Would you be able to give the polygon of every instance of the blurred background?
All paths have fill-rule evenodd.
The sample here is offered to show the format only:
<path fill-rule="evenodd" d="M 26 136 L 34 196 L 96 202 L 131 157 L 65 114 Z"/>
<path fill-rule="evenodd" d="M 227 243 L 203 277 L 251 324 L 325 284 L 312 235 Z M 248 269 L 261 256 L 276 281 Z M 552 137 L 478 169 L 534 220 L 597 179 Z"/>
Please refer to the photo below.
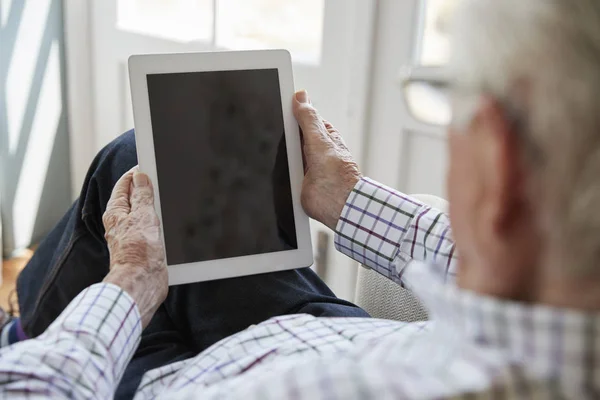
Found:
<path fill-rule="evenodd" d="M 0 0 L 0 218 L 2 250 L 6 281 L 0 296 L 12 287 L 16 275 L 37 243 L 53 226 L 77 197 L 88 167 L 97 151 L 119 134 L 133 127 L 126 58 L 131 54 L 236 49 L 286 48 L 292 53 L 296 88 L 307 88 L 315 105 L 341 132 L 365 175 L 408 193 L 427 193 L 443 196 L 446 163 L 444 126 L 451 116 L 448 104 L 436 87 L 426 83 L 404 84 L 412 76 L 435 82 L 442 79 L 449 56 L 448 19 L 457 0 Z M 331 234 L 319 224 L 312 224 L 317 269 L 339 297 L 353 299 L 357 265 L 334 251 Z"/>

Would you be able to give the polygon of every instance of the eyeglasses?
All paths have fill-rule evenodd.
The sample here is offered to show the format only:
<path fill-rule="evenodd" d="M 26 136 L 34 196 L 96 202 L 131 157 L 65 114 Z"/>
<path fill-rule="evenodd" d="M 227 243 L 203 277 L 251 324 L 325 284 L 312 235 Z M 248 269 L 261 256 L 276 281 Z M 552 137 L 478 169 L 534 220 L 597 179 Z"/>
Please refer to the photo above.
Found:
<path fill-rule="evenodd" d="M 407 108 L 413 117 L 420 122 L 438 127 L 447 126 L 452 122 L 453 114 L 451 98 L 451 82 L 446 69 L 437 67 L 419 67 L 415 68 L 408 68 L 400 72 L 399 81 L 402 88 Z M 513 130 L 534 162 L 543 162 L 544 158 L 542 152 L 529 135 L 526 121 L 521 114 L 508 99 L 499 100 L 503 108 L 506 116 L 512 125 Z M 456 93 L 456 88 L 452 90 Z"/>
<path fill-rule="evenodd" d="M 418 67 L 414 68 L 407 68 L 401 71 L 399 77 L 399 84 L 401 85 L 406 105 L 409 112 L 416 120 L 430 125 L 439 126 L 448 126 L 452 119 L 452 109 L 450 99 L 450 85 L 446 69 L 438 67 Z"/>

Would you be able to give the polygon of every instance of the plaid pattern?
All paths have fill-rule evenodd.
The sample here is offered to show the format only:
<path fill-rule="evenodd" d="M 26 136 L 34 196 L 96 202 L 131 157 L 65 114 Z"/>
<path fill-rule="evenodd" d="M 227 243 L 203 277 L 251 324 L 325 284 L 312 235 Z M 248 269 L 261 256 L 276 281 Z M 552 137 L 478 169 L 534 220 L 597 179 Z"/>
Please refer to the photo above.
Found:
<path fill-rule="evenodd" d="M 116 386 L 139 343 L 141 332 L 141 322 L 139 312 L 132 299 L 119 287 L 109 284 L 96 284 L 83 291 L 63 312 L 59 318 L 38 338 L 21 342 L 0 350 L 0 397 L 21 398 L 41 397 L 64 398 L 112 398 Z"/>
<path fill-rule="evenodd" d="M 362 178 L 352 191 L 338 223 L 335 243 L 338 250 L 362 264 L 369 267 L 400 284 L 407 284 L 403 278 L 403 274 L 410 261 L 416 260 L 437 265 L 440 274 L 453 282 L 455 275 L 455 246 L 450 234 L 450 225 L 448 216 L 409 197 L 368 178 Z"/>
<path fill-rule="evenodd" d="M 396 281 L 411 287 L 429 309 L 433 322 L 408 323 L 371 319 L 345 318 L 317 318 L 307 315 L 292 315 L 273 318 L 221 341 L 195 357 L 147 372 L 135 398 L 202 399 L 242 398 L 247 399 L 339 399 L 536 398 L 600 399 L 600 316 L 593 314 L 503 301 L 463 291 L 445 282 L 454 275 L 453 246 L 446 216 L 371 180 L 365 179 L 358 184 L 348 200 L 338 227 L 336 242 L 339 249 Z M 42 337 L 0 350 L 0 389 L 5 396 L 25 398 L 35 395 L 86 398 L 109 398 L 140 338 L 139 315 L 130 298 L 116 287 L 100 283 L 82 293 Z"/>

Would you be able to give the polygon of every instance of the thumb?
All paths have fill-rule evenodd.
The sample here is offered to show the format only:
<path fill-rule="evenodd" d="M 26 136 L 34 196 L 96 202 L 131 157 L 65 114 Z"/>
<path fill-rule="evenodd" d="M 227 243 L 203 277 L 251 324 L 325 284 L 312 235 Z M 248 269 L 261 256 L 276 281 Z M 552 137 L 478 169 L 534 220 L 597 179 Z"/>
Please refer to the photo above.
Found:
<path fill-rule="evenodd" d="M 296 92 L 293 102 L 293 113 L 302 131 L 305 144 L 313 145 L 328 139 L 327 131 L 321 117 L 310 102 L 307 92 L 303 90 Z"/>
<path fill-rule="evenodd" d="M 152 183 L 147 175 L 139 171 L 135 171 L 133 175 L 133 186 L 131 194 L 131 205 L 132 211 L 143 207 L 148 206 L 152 207 L 154 203 L 154 196 Z"/>

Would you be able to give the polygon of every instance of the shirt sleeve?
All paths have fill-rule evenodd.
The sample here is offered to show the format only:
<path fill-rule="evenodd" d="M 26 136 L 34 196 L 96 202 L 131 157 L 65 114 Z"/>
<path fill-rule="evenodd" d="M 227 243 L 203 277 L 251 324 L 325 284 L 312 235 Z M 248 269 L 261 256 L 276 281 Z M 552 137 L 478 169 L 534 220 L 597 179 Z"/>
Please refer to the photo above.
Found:
<path fill-rule="evenodd" d="M 78 295 L 47 330 L 39 337 L 21 342 L 5 348 L 0 349 L 0 397 L 21 398 L 112 398 L 117 385 L 139 342 L 142 328 L 138 309 L 131 297 L 119 287 L 111 284 L 102 283 L 91 286 Z"/>
<path fill-rule="evenodd" d="M 350 194 L 344 207 L 336 229 L 335 245 L 338 250 L 351 258 L 400 284 L 407 284 L 403 279 L 403 275 L 408 265 L 414 260 L 434 264 L 437 271 L 447 279 L 454 281 L 456 262 L 455 245 L 452 238 L 449 220 L 447 215 L 408 196 L 368 178 L 364 178 L 359 181 Z"/>

